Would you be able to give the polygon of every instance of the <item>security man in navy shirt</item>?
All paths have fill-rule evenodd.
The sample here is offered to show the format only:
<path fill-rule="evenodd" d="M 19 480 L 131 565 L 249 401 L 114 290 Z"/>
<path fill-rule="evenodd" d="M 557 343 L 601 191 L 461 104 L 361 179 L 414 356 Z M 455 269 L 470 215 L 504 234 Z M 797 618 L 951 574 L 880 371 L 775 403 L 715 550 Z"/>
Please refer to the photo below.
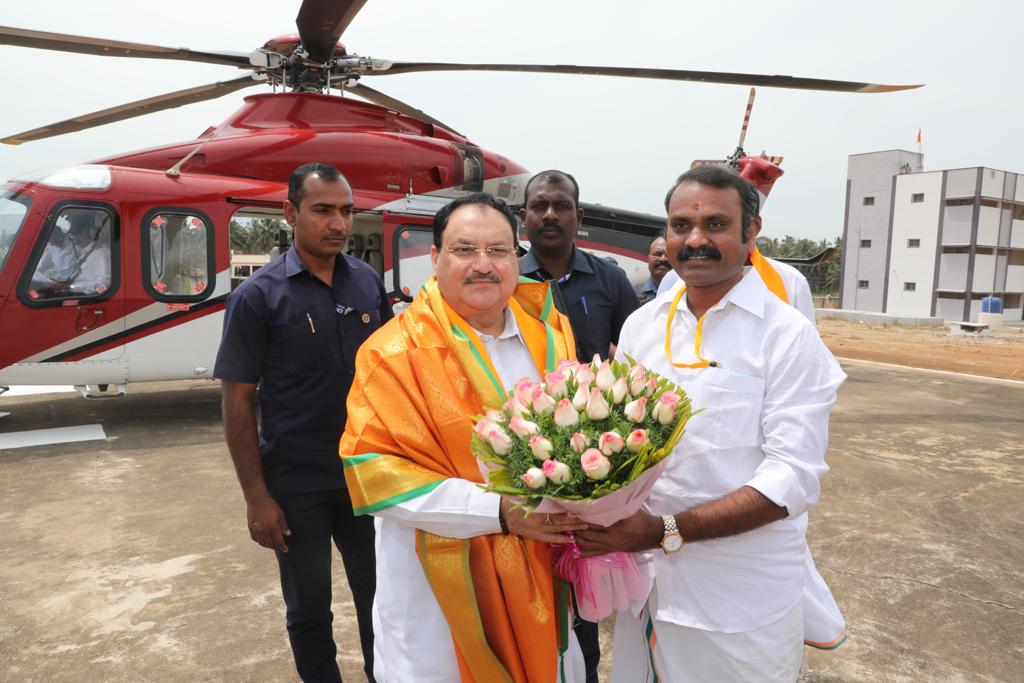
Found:
<path fill-rule="evenodd" d="M 520 275 L 542 281 L 554 280 L 553 295 L 557 308 L 568 316 L 577 343 L 579 360 L 590 361 L 595 354 L 603 358 L 611 357 L 624 321 L 640 304 L 624 271 L 614 264 L 577 248 L 574 241 L 585 214 L 579 207 L 579 187 L 574 177 L 562 171 L 548 170 L 535 175 L 527 182 L 521 215 L 531 244 L 531 250 L 519 259 Z M 574 628 L 584 654 L 588 683 L 596 683 L 600 654 L 597 624 L 578 619 Z"/>
<path fill-rule="evenodd" d="M 585 214 L 578 206 L 580 188 L 572 175 L 558 170 L 549 170 L 534 175 L 526 185 L 524 203 L 521 213 L 532 249 L 520 259 L 520 271 L 523 276 L 538 280 L 555 280 L 554 296 L 559 309 L 568 316 L 579 348 L 579 360 L 590 361 L 595 354 L 607 359 L 625 320 L 638 306 L 637 297 L 624 271 L 615 264 L 577 248 L 574 241 Z"/>
<path fill-rule="evenodd" d="M 293 247 L 257 271 L 232 292 L 227 301 L 223 335 L 213 375 L 222 380 L 225 437 L 246 502 L 249 534 L 256 543 L 276 551 L 286 611 L 286 623 L 298 673 L 303 681 L 341 681 L 332 630 L 331 593 L 331 540 L 339 549 L 355 604 L 367 680 L 372 681 L 373 636 L 371 611 L 375 588 L 374 530 L 372 517 L 354 517 L 337 449 L 346 419 L 346 398 L 353 378 L 355 353 L 363 341 L 392 316 L 383 283 L 370 266 L 343 253 L 352 225 L 354 201 L 350 185 L 333 165 L 312 163 L 299 167 L 290 177 L 284 215 L 294 232 Z"/>

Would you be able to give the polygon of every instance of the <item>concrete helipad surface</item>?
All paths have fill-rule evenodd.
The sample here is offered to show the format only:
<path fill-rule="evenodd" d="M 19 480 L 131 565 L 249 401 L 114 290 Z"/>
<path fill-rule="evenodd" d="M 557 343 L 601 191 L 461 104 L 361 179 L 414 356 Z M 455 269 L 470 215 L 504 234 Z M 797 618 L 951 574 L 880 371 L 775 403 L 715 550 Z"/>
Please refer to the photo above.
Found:
<path fill-rule="evenodd" d="M 278 681 L 295 680 L 287 641 L 274 559 L 247 538 L 243 505 L 221 434 L 217 385 L 184 382 L 132 387 L 128 398 L 89 402 L 75 395 L 0 397 L 0 442 L 4 433 L 100 424 L 107 439 L 0 450 L 0 655 L 0 681 Z M 823 501 L 811 515 L 810 544 L 849 621 L 851 640 L 836 652 L 807 652 L 803 681 L 1007 681 L 1024 677 L 1024 386 L 847 363 L 849 378 L 834 413 L 830 457 L 833 472 L 825 483 Z M 343 676 L 350 681 L 363 680 L 350 599 L 338 561 L 335 591 L 335 630 Z"/>

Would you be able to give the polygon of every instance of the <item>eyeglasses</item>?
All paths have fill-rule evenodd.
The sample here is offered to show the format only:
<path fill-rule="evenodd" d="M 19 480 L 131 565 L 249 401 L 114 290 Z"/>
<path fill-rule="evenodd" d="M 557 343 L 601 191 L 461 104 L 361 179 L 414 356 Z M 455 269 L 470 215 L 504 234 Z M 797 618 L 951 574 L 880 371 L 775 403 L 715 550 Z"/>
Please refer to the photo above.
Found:
<path fill-rule="evenodd" d="M 458 261 L 467 262 L 474 262 L 480 254 L 485 254 L 491 262 L 500 263 L 508 263 L 516 257 L 516 249 L 511 246 L 502 245 L 480 248 L 469 245 L 455 245 L 455 246 L 442 248 Z"/>

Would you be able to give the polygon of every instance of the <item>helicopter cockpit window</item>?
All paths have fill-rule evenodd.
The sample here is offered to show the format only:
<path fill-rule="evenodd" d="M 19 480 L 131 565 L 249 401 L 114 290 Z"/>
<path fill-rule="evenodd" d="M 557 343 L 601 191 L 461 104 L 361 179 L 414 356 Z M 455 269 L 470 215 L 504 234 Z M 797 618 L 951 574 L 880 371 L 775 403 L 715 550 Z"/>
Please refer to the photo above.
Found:
<path fill-rule="evenodd" d="M 2 191 L 0 195 L 0 271 L 2 271 L 8 256 L 20 231 L 22 223 L 29 209 L 30 201 L 27 197 L 8 191 Z"/>
<path fill-rule="evenodd" d="M 78 299 L 90 297 L 101 297 L 109 292 L 113 275 L 111 261 L 112 220 L 110 212 L 97 208 L 74 206 L 63 207 L 51 224 L 47 241 L 35 265 L 27 292 L 31 300 L 42 302 L 60 299 Z"/>
<path fill-rule="evenodd" d="M 160 299 L 202 298 L 211 286 L 210 241 L 210 229 L 206 219 L 193 214 L 163 212 L 150 215 L 143 238 L 148 241 L 148 286 Z"/>
<path fill-rule="evenodd" d="M 395 234 L 394 254 L 396 254 L 394 276 L 394 289 L 405 301 L 411 301 L 415 294 L 432 273 L 432 266 L 430 256 L 430 248 L 433 243 L 433 233 L 431 228 L 422 226 L 402 226 Z"/>

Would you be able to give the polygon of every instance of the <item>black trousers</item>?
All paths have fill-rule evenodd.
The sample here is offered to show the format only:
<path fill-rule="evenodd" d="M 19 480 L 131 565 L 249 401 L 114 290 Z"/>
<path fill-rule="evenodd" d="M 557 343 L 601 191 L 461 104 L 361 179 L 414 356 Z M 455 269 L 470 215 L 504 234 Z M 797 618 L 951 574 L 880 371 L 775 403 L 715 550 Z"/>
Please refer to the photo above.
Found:
<path fill-rule="evenodd" d="M 284 539 L 289 551 L 285 553 L 277 552 L 283 596 L 286 606 L 286 624 L 298 674 L 304 682 L 341 682 L 332 628 L 332 540 L 340 552 L 354 601 L 367 681 L 373 682 L 373 630 L 371 613 L 375 589 L 374 519 L 369 516 L 354 517 L 347 489 L 339 489 L 275 496 L 284 513 L 292 534 Z"/>
<path fill-rule="evenodd" d="M 586 675 L 586 683 L 598 683 L 598 668 L 601 655 L 598 624 L 594 622 L 586 621 L 577 616 L 573 629 L 579 642 L 584 659 Z"/>

